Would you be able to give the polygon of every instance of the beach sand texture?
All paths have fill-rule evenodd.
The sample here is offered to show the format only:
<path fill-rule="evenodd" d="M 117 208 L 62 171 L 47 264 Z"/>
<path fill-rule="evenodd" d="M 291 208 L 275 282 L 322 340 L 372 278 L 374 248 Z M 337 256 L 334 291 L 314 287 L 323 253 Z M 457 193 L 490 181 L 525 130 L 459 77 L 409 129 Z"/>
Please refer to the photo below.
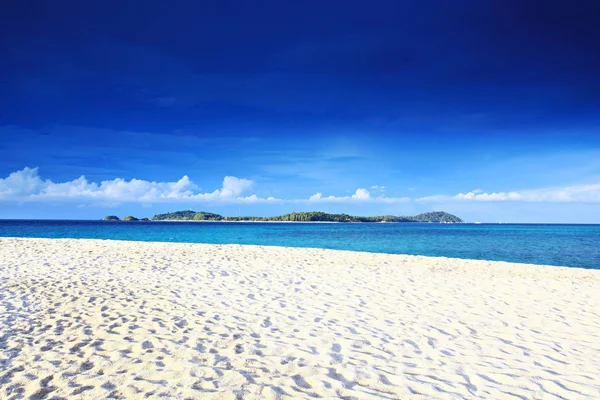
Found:
<path fill-rule="evenodd" d="M 466 399 L 561 399 L 600 398 L 600 271 L 494 262 L 307 249 L 230 245 L 177 244 L 89 240 L 0 238 L 0 399 L 118 398 L 231 399 L 307 398 Z"/>

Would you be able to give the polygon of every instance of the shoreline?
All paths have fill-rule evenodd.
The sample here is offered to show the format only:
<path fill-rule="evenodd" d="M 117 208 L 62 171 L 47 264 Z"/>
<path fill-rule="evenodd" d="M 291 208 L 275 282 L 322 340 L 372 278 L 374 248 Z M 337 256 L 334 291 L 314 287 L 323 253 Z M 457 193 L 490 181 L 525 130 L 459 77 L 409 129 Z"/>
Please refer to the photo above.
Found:
<path fill-rule="evenodd" d="M 333 249 L 317 247 L 283 246 L 277 245 L 255 244 L 223 243 L 177 242 L 179 241 L 149 241 L 122 239 L 79 238 L 57 238 L 35 237 L 22 237 L 0 236 L 0 242 L 4 239 L 18 240 L 22 239 L 29 240 L 86 241 L 105 241 L 112 242 L 162 244 L 190 245 L 213 246 L 250 247 L 279 249 L 284 250 L 290 249 L 295 250 L 309 250 L 333 252 L 342 252 L 371 255 L 395 256 L 422 259 L 445 260 L 460 262 L 475 262 L 506 264 L 513 264 L 521 266 L 526 266 L 550 268 L 561 269 L 591 271 L 600 271 L 600 268 L 591 268 L 563 265 L 539 264 L 524 262 L 499 260 L 481 259 L 463 258 L 443 256 L 434 256 L 411 254 L 353 250 Z"/>
<path fill-rule="evenodd" d="M 600 385 L 594 377 L 600 375 L 600 295 L 600 273 L 594 270 L 566 267 L 548 268 L 527 264 L 321 249 L 246 245 L 223 245 L 81 239 L 0 238 L 0 336 L 5 350 L 0 355 L 0 396 L 34 397 L 141 398 L 276 399 L 293 397 L 438 399 L 451 398 L 600 398 Z"/>

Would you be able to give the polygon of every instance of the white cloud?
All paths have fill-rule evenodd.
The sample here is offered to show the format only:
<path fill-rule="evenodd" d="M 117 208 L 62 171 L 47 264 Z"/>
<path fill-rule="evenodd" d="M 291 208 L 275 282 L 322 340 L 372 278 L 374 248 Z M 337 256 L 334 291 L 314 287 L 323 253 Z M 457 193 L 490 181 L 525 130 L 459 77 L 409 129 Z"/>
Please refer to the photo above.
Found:
<path fill-rule="evenodd" d="M 0 180 L 0 201 L 25 202 L 71 202 L 81 205 L 93 205 L 131 203 L 140 203 L 148 207 L 153 203 L 165 203 L 165 202 L 246 204 L 257 203 L 307 203 L 311 204 L 326 203 L 347 203 L 364 204 L 371 203 L 390 204 L 412 201 L 407 197 L 396 198 L 382 195 L 374 195 L 366 189 L 360 187 L 350 196 L 324 196 L 321 192 L 304 199 L 280 199 L 273 197 L 260 197 L 255 194 L 246 194 L 255 183 L 251 180 L 226 175 L 220 188 L 210 192 L 204 192 L 186 176 L 174 182 L 158 182 L 135 179 L 127 180 L 118 178 L 97 183 L 89 181 L 83 176 L 68 182 L 56 183 L 50 180 L 43 180 L 38 173 L 38 168 L 27 167 Z M 600 203 L 600 183 L 593 184 L 504 192 L 485 192 L 480 189 L 452 196 L 446 195 L 438 195 L 413 199 L 418 202 L 503 202 L 507 201 L 572 203 L 577 202 Z M 380 191 L 382 186 L 376 186 Z"/>
<path fill-rule="evenodd" d="M 438 195 L 416 199 L 421 202 L 442 201 L 481 201 L 485 202 L 498 201 L 548 202 L 589 202 L 593 203 L 600 202 L 600 183 L 598 184 L 577 185 L 571 186 L 546 188 L 506 192 L 497 192 L 487 193 L 479 189 L 466 193 L 460 193 L 454 196 Z"/>
<path fill-rule="evenodd" d="M 253 185 L 254 181 L 230 176 L 226 176 L 220 189 L 204 193 L 186 175 L 174 182 L 154 182 L 136 179 L 126 180 L 119 178 L 98 183 L 89 181 L 83 176 L 68 182 L 56 183 L 50 180 L 44 180 L 39 176 L 38 168 L 27 168 L 14 172 L 4 179 L 0 179 L 0 200 L 22 202 L 41 202 L 45 201 L 64 202 L 115 204 L 136 202 L 146 205 L 153 203 L 176 202 L 233 203 L 307 203 L 346 203 L 350 202 L 365 203 L 392 203 L 409 201 L 405 198 L 373 197 L 367 189 L 359 189 L 351 196 L 324 196 L 319 192 L 307 199 L 290 199 L 284 200 L 273 197 L 262 198 L 254 194 L 243 196 Z"/>
<path fill-rule="evenodd" d="M 198 186 L 191 181 L 187 175 L 175 182 L 152 182 L 138 179 L 126 180 L 119 178 L 98 183 L 89 181 L 83 176 L 71 181 L 60 183 L 56 183 L 50 180 L 42 180 L 38 173 L 38 168 L 27 168 L 14 172 L 4 179 L 0 179 L 0 200 L 8 200 L 24 202 L 31 201 L 98 201 L 156 203 L 172 201 L 229 202 L 252 202 L 271 201 L 275 199 L 265 199 L 255 196 L 239 197 L 253 185 L 253 181 L 230 176 L 225 177 L 221 188 L 209 193 L 201 193 Z"/>
<path fill-rule="evenodd" d="M 23 170 L 11 173 L 6 179 L 0 179 L 0 199 L 4 199 L 14 197 L 18 197 L 39 191 L 44 186 L 44 182 L 39 177 L 37 173 L 37 168 L 32 169 L 25 167 Z"/>
<path fill-rule="evenodd" d="M 378 190 L 382 191 L 382 192 L 386 190 L 387 188 L 386 186 L 380 185 L 375 185 L 371 186 L 371 189 Z"/>
<path fill-rule="evenodd" d="M 223 186 L 220 195 L 229 197 L 238 196 L 252 186 L 254 182 L 250 180 L 237 178 L 232 176 L 226 176 L 223 182 Z"/>
<path fill-rule="evenodd" d="M 308 199 L 308 201 L 315 202 L 319 201 L 323 199 L 323 197 L 322 193 L 317 193 L 313 195 Z M 332 197 L 331 195 L 330 197 Z"/>
<path fill-rule="evenodd" d="M 354 202 L 361 203 L 396 203 L 409 201 L 409 198 L 393 198 L 382 196 L 373 197 L 368 190 L 359 187 L 353 195 L 349 196 L 333 196 L 331 195 L 326 197 L 321 194 L 323 193 L 317 193 L 311 196 L 307 201 L 311 203 L 349 203 Z"/>

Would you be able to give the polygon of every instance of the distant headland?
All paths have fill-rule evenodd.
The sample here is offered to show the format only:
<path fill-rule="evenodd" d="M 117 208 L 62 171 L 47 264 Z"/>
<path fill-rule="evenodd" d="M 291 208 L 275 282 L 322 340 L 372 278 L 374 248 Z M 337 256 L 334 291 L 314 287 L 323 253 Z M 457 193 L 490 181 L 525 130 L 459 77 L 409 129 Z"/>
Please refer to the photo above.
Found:
<path fill-rule="evenodd" d="M 186 210 L 154 215 L 152 221 L 197 221 L 232 222 L 332 222 L 395 223 L 413 222 L 430 223 L 465 223 L 462 219 L 454 215 L 441 211 L 428 212 L 412 216 L 395 216 L 391 215 L 377 216 L 353 216 L 346 214 L 333 214 L 322 212 L 294 212 L 279 216 L 267 217 L 245 216 L 224 216 L 210 212 Z M 149 221 L 148 217 L 139 219 L 132 216 L 123 217 L 123 221 Z M 103 218 L 103 220 L 112 221 L 121 221 L 119 217 L 111 215 Z"/>

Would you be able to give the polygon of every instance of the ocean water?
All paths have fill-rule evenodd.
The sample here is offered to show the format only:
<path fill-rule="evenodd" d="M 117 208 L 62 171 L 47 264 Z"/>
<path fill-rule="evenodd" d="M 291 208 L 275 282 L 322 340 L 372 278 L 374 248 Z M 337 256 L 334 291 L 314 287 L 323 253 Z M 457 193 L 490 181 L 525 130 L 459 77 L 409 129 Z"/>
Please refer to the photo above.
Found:
<path fill-rule="evenodd" d="M 320 248 L 385 253 L 451 257 L 469 259 L 497 260 L 515 262 L 600 269 L 600 225 L 510 224 L 457 224 L 453 225 L 412 223 L 392 224 L 359 223 L 353 224 L 239 223 L 149 222 L 0 220 L 0 237 L 71 238 L 107 239 L 149 241 L 224 244 L 246 244 Z"/>

